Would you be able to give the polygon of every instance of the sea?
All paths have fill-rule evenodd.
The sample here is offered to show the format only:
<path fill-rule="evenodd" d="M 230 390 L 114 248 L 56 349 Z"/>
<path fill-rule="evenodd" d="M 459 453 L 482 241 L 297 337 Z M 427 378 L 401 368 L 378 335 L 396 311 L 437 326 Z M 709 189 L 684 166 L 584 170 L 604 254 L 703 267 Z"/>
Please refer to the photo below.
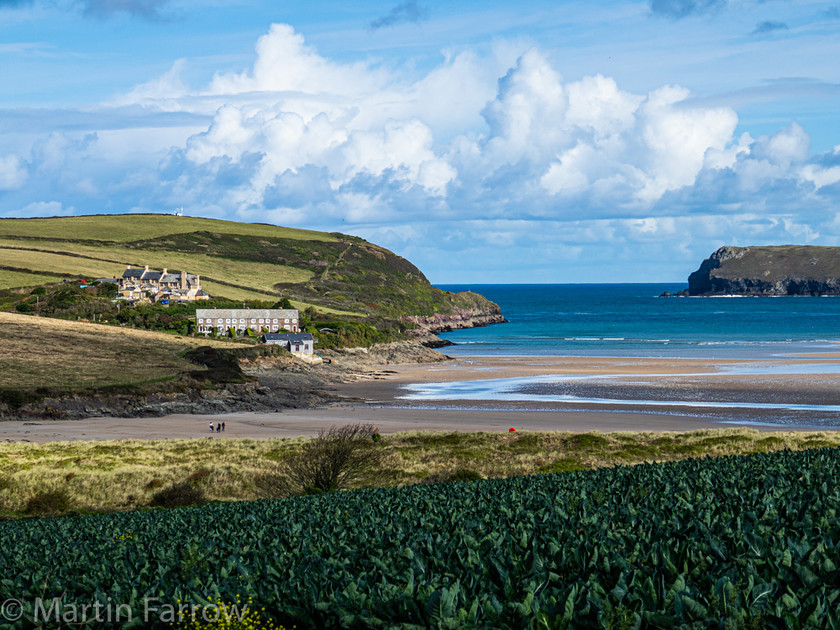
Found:
<path fill-rule="evenodd" d="M 840 347 L 840 297 L 752 297 L 732 296 L 710 297 L 660 297 L 664 293 L 676 293 L 686 288 L 685 284 L 657 284 L 475 284 L 437 285 L 441 289 L 454 292 L 473 291 L 498 304 L 508 323 L 444 333 L 441 337 L 453 343 L 445 352 L 450 355 L 595 356 L 745 359 L 788 355 L 793 353 L 826 352 Z"/>
<path fill-rule="evenodd" d="M 811 375 L 823 385 L 819 390 L 803 390 L 797 385 L 775 391 L 723 392 L 712 389 L 692 390 L 655 386 L 658 379 L 667 376 L 633 377 L 635 389 L 620 386 L 628 374 L 582 374 L 508 378 L 499 373 L 477 380 L 415 383 L 406 385 L 397 403 L 430 408 L 507 408 L 511 404 L 527 410 L 617 410 L 701 417 L 723 423 L 840 429 L 840 390 L 835 397 L 832 384 L 840 380 L 840 297 L 667 297 L 684 289 L 684 284 L 538 284 L 506 285 L 482 284 L 437 285 L 445 291 L 474 291 L 497 303 L 508 323 L 442 333 L 441 337 L 452 343 L 442 351 L 467 363 L 474 357 L 557 356 L 693 359 L 721 360 L 710 374 L 765 375 Z"/>

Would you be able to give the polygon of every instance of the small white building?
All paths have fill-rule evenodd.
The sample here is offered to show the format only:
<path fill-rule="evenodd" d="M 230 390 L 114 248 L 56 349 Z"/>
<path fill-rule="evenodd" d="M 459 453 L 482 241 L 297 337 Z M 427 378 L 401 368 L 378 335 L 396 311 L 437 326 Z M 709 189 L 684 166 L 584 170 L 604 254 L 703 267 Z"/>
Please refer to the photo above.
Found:
<path fill-rule="evenodd" d="M 314 353 L 314 346 L 315 340 L 311 333 L 265 333 L 262 338 L 264 343 L 274 345 L 281 345 L 294 354 L 305 354 L 310 355 Z"/>
<path fill-rule="evenodd" d="M 199 333 L 226 333 L 230 328 L 243 333 L 247 328 L 255 332 L 276 333 L 283 330 L 296 333 L 300 330 L 299 321 L 299 311 L 295 309 L 196 309 L 196 326 Z"/>

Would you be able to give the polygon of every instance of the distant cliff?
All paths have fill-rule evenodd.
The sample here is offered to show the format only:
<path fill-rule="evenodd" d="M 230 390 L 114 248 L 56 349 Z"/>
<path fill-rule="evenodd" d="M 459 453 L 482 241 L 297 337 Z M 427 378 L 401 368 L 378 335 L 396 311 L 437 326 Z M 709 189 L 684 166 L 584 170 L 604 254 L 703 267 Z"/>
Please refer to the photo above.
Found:
<path fill-rule="evenodd" d="M 759 246 L 755 247 L 721 247 L 700 265 L 699 269 L 691 274 L 688 279 L 690 295 L 758 295 L 762 296 L 783 295 L 840 295 L 840 247 L 804 246 Z"/>

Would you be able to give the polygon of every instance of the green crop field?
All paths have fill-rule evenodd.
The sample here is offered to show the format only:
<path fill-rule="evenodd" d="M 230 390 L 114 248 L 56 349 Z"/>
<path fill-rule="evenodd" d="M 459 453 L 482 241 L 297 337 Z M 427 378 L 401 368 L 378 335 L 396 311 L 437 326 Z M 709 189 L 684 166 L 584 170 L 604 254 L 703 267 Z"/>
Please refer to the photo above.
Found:
<path fill-rule="evenodd" d="M 128 627 L 167 628 L 198 610 L 199 618 L 217 603 L 245 602 L 288 627 L 319 628 L 834 628 L 840 627 L 840 449 L 820 449 L 623 467 L 573 473 L 344 492 L 291 499 L 207 505 L 203 507 L 0 523 L 3 597 L 19 601 L 21 617 L 13 628 L 51 627 L 85 611 L 88 628 Z M 94 602 L 122 611 L 122 619 L 92 618 Z"/>
<path fill-rule="evenodd" d="M 94 215 L 90 216 L 22 219 L 0 219 L 0 236 L 10 236 L 61 239 L 69 239 L 129 242 L 158 238 L 167 235 L 203 231 L 212 233 L 306 240 L 335 241 L 335 237 L 327 233 L 259 224 L 242 223 L 212 219 L 150 214 L 128 214 L 124 215 Z"/>
<path fill-rule="evenodd" d="M 278 478 L 278 464 L 308 443 L 306 439 L 227 439 L 219 440 L 128 440 L 37 443 L 0 443 L 0 517 L 34 515 L 27 507 L 44 491 L 59 491 L 67 497 L 66 505 L 54 511 L 64 514 L 79 510 L 105 511 L 138 509 L 149 505 L 159 488 L 191 482 L 207 499 L 219 501 L 251 500 L 287 495 L 291 489 L 264 481 Z M 656 461 L 670 461 L 705 455 L 718 456 L 840 446 L 840 432 L 797 432 L 765 434 L 755 430 L 729 429 L 674 433 L 597 433 L 577 434 L 560 432 L 474 433 L 402 432 L 383 436 L 380 445 L 389 455 L 384 463 L 354 481 L 353 488 L 396 485 L 464 478 L 502 478 L 541 473 L 568 472 Z"/>

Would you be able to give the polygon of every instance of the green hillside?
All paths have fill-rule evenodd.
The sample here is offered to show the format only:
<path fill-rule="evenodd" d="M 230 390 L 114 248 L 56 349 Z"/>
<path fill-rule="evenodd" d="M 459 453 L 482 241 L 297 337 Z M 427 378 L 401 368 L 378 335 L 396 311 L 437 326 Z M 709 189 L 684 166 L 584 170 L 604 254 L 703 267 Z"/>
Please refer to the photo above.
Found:
<path fill-rule="evenodd" d="M 133 214 L 25 219 L 0 219 L 0 290 L 35 286 L 63 279 L 120 276 L 127 265 L 182 270 L 201 275 L 203 285 L 213 298 L 270 302 L 285 298 L 302 308 L 312 305 L 324 313 L 376 317 L 394 320 L 407 315 L 447 314 L 463 308 L 485 310 L 493 305 L 475 294 L 449 294 L 432 287 L 421 271 L 405 259 L 357 237 L 265 225 L 166 215 Z"/>

